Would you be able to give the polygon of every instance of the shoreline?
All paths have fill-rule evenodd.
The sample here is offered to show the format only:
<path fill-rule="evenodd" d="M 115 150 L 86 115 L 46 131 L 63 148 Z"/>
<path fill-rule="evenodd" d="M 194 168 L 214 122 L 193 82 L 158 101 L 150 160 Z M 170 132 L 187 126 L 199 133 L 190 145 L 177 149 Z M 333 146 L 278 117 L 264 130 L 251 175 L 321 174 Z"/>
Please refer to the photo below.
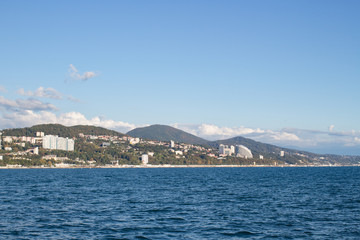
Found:
<path fill-rule="evenodd" d="M 85 165 L 63 166 L 33 166 L 29 167 L 19 166 L 1 166 L 0 169 L 58 169 L 112 169 L 117 168 L 121 169 L 138 168 L 260 168 L 258 167 L 267 168 L 284 168 L 302 167 L 300 168 L 307 167 L 359 167 L 360 164 L 356 165 L 171 165 L 166 164 L 162 165 L 115 165 L 93 166 Z"/>

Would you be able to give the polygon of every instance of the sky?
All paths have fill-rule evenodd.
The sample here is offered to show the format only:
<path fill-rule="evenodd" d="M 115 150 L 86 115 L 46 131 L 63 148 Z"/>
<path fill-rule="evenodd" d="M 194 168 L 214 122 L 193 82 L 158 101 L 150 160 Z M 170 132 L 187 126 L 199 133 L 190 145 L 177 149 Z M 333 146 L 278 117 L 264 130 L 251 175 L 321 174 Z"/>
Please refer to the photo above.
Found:
<path fill-rule="evenodd" d="M 42 123 L 58 123 L 69 126 L 80 124 L 95 125 L 117 130 L 124 133 L 134 128 L 157 124 L 171 125 L 209 140 L 224 139 L 236 136 L 244 136 L 262 142 L 320 153 L 360 155 L 360 94 L 360 1 L 307 0 L 297 1 L 280 0 L 174 1 L 19 1 L 1 0 L 0 8 L 0 129 L 31 126 Z"/>

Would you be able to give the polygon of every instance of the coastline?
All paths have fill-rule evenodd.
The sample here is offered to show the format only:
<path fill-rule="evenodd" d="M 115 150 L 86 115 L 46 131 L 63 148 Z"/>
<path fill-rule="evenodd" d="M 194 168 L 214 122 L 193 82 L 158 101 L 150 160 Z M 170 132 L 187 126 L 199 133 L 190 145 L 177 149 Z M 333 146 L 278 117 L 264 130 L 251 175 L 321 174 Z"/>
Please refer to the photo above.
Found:
<path fill-rule="evenodd" d="M 360 164 L 356 165 L 175 165 L 166 164 L 162 165 L 115 165 L 93 166 L 85 165 L 63 166 L 33 166 L 29 167 L 19 166 L 1 166 L 0 169 L 58 169 L 111 169 L 118 168 L 122 169 L 135 168 L 260 168 L 258 167 L 265 168 L 286 168 L 301 167 L 299 168 L 308 167 L 359 167 Z"/>

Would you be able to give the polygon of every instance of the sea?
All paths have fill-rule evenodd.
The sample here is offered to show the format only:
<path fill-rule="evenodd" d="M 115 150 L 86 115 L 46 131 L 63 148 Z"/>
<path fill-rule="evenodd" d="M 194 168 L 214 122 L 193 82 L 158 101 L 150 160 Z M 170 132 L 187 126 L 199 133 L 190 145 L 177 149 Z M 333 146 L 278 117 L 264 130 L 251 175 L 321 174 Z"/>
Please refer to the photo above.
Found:
<path fill-rule="evenodd" d="M 116 169 L 0 169 L 0 239 L 360 239 L 360 167 L 301 167 L 267 168 L 138 168 Z"/>

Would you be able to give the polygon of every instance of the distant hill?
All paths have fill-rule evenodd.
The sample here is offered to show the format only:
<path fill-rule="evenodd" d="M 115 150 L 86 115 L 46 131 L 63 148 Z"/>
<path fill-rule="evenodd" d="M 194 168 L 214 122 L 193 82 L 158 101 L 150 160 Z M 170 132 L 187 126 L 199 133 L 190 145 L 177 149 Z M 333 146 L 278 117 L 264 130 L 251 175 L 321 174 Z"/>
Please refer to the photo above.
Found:
<path fill-rule="evenodd" d="M 137 128 L 132 130 L 127 133 L 127 135 L 134 137 L 144 138 L 145 139 L 161 141 L 168 141 L 172 140 L 176 142 L 186 143 L 191 144 L 208 145 L 210 142 L 206 140 L 186 132 L 169 126 L 163 125 L 152 125 L 150 126 L 141 128 Z"/>
<path fill-rule="evenodd" d="M 74 137 L 78 137 L 79 133 L 82 133 L 86 135 L 100 135 L 121 136 L 125 135 L 116 131 L 110 130 L 100 127 L 83 125 L 79 125 L 68 127 L 58 124 L 42 124 L 40 125 L 36 125 L 31 127 L 25 128 L 6 129 L 2 131 L 4 136 L 35 136 L 37 132 L 43 132 L 47 135 L 57 135 L 61 137 L 67 137 L 71 138 Z"/>

